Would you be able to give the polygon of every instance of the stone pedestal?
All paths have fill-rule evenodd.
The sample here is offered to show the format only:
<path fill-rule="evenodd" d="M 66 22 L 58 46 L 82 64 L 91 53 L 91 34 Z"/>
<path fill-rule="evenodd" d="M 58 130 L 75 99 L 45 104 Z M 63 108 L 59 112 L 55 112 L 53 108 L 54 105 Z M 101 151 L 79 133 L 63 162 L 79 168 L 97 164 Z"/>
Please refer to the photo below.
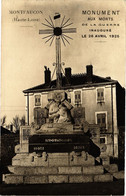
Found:
<path fill-rule="evenodd" d="M 95 158 L 83 151 L 81 153 L 77 152 L 77 153 L 73 152 L 69 153 L 47 153 L 49 154 L 44 153 L 43 152 L 41 156 L 35 153 L 19 154 L 18 154 L 13 158 L 12 162 L 12 166 L 8 166 L 8 170 L 10 171 L 10 174 L 4 174 L 3 177 L 3 181 L 7 184 L 32 184 L 55 183 L 76 183 L 99 182 L 106 182 L 113 181 L 113 176 L 118 178 L 122 178 L 123 174 L 118 172 L 118 170 L 117 165 L 113 164 L 104 166 L 105 165 L 95 165 Z"/>
<path fill-rule="evenodd" d="M 90 154 L 90 140 L 88 136 L 86 136 L 80 129 L 78 132 L 63 134 L 41 134 L 30 136 L 29 127 L 23 129 L 25 130 L 21 129 L 20 145 L 17 145 L 15 148 L 16 155 L 12 158 L 12 165 L 7 167 L 11 174 L 3 174 L 3 181 L 7 184 L 32 184 L 55 183 L 79 183 L 113 181 L 113 176 L 118 178 L 122 178 L 123 174 L 118 173 L 117 165 L 110 165 L 108 157 L 96 157 Z M 96 162 L 98 163 L 96 166 Z"/>

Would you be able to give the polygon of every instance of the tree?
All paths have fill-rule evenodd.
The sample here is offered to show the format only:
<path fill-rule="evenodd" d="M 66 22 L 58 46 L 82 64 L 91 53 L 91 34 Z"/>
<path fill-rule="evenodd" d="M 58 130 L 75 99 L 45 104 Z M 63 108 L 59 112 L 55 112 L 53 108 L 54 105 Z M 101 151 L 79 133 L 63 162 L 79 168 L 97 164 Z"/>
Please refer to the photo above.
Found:
<path fill-rule="evenodd" d="M 0 125 L 3 126 L 5 126 L 6 120 L 6 115 L 4 115 L 1 119 Z"/>
<path fill-rule="evenodd" d="M 20 120 L 19 116 L 15 115 L 17 116 L 13 117 L 13 119 L 12 123 L 17 133 L 18 131 L 19 133 L 20 125 Z"/>
<path fill-rule="evenodd" d="M 20 120 L 20 126 L 21 126 L 25 125 L 25 115 L 23 115 Z"/>
<path fill-rule="evenodd" d="M 15 128 L 15 131 L 18 132 L 19 132 L 20 128 L 20 126 L 26 125 L 25 124 L 25 116 L 22 116 L 20 119 L 18 115 L 17 114 L 14 118 L 13 116 L 13 120 L 12 123 Z"/>

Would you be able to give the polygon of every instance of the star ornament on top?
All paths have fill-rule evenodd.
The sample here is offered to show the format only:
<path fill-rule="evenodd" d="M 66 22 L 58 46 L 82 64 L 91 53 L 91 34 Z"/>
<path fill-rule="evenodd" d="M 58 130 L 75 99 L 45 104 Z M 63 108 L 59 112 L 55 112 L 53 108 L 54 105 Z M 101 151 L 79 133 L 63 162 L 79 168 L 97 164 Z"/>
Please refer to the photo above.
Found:
<path fill-rule="evenodd" d="M 65 19 L 65 15 L 63 18 L 61 24 L 60 21 L 61 15 L 58 13 L 56 13 L 54 17 L 54 21 L 55 21 L 54 23 L 52 19 L 49 15 L 49 19 L 48 21 L 45 17 L 45 22 L 46 20 L 47 24 L 43 23 L 42 24 L 47 27 L 48 27 L 48 29 L 40 30 L 39 29 L 39 34 L 50 34 L 46 36 L 41 39 L 46 39 L 45 43 L 50 42 L 50 46 L 51 46 L 54 40 L 54 38 L 56 38 L 61 39 L 63 44 L 64 44 L 65 47 L 67 42 L 69 44 L 70 44 L 69 40 L 71 39 L 72 40 L 73 38 L 65 34 L 72 33 L 76 33 L 76 28 L 67 28 L 74 23 L 70 22 L 70 18 L 69 17 L 66 21 Z"/>
<path fill-rule="evenodd" d="M 70 44 L 69 40 L 72 39 L 70 36 L 66 35 L 68 33 L 76 33 L 76 28 L 67 28 L 74 23 L 72 23 L 69 22 L 70 20 L 70 18 L 66 20 L 65 19 L 65 15 L 63 18 L 61 24 L 60 21 L 60 17 L 61 17 L 59 13 L 56 13 L 54 17 L 55 25 L 54 24 L 52 19 L 49 15 L 49 22 L 46 18 L 45 20 L 47 23 L 48 24 L 41 23 L 49 29 L 39 30 L 39 34 L 49 34 L 41 39 L 46 39 L 45 43 L 50 42 L 50 46 L 51 46 L 55 37 L 56 54 L 56 62 L 52 64 L 55 66 L 54 73 L 56 69 L 56 83 L 57 89 L 61 89 L 62 85 L 62 71 L 64 74 L 63 68 L 62 70 L 62 65 L 64 65 L 64 63 L 61 63 L 61 40 L 66 47 L 66 43 Z"/>

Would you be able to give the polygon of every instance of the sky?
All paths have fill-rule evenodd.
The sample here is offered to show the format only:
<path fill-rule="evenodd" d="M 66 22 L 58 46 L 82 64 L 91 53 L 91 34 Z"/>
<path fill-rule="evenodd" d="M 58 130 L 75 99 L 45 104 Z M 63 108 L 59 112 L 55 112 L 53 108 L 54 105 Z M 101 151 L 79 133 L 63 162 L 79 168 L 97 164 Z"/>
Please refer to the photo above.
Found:
<path fill-rule="evenodd" d="M 53 72 L 54 68 L 53 64 L 56 56 L 55 51 L 55 39 L 51 47 L 49 46 L 50 42 L 45 43 L 46 39 L 42 39 L 45 35 L 39 35 L 39 29 L 49 29 L 41 23 L 48 24 L 46 18 L 49 22 L 49 15 L 53 20 L 53 17 L 57 12 L 61 14 L 61 23 L 65 14 L 65 21 L 70 18 L 70 22 L 66 24 L 74 23 L 67 28 L 76 28 L 77 32 L 68 35 L 73 38 L 73 40 L 69 39 L 70 44 L 66 44 L 66 48 L 61 42 L 61 61 L 65 63 L 64 67 L 72 67 L 72 74 L 86 72 L 86 65 L 93 64 L 93 74 L 104 77 L 111 76 L 112 79 L 118 80 L 123 87 L 125 86 L 125 18 L 124 1 L 118 0 L 103 0 L 101 5 L 101 0 L 60 0 L 60 2 L 57 0 L 16 0 L 4 0 L 2 3 L 1 53 L 2 62 L 1 69 L 1 117 L 6 114 L 7 118 L 7 123 L 10 123 L 15 115 L 23 116 L 25 113 L 25 97 L 22 91 L 32 87 L 44 83 L 44 66 L 46 65 Z M 110 14 L 102 15 L 95 15 L 82 14 L 82 10 L 97 11 L 102 10 L 110 11 Z M 100 33 L 98 32 L 89 32 L 89 29 L 111 29 L 111 32 Z M 102 34 L 108 36 L 104 38 L 99 38 L 94 36 Z M 98 24 L 106 25 L 107 24 L 114 24 L 117 26 L 98 26 Z M 112 10 L 116 11 L 116 15 L 112 15 Z M 111 39 L 110 35 L 118 36 Z M 16 13 L 22 10 L 23 10 L 23 13 Z M 86 38 L 82 38 L 82 35 L 86 35 Z M 89 38 L 89 35 L 93 35 L 93 37 Z M 102 21 L 98 19 L 101 17 Z"/>

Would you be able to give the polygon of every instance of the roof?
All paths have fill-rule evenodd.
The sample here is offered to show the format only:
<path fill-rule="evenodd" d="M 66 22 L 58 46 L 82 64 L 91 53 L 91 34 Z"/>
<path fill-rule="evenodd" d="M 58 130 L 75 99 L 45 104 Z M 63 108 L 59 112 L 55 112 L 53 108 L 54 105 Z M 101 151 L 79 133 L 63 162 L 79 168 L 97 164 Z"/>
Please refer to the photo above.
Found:
<path fill-rule="evenodd" d="M 72 89 L 82 87 L 96 86 L 99 85 L 117 83 L 117 81 L 116 80 L 112 80 L 110 77 L 106 78 L 95 75 L 92 75 L 92 82 L 87 82 L 87 75 L 86 73 L 83 73 L 79 74 L 75 74 L 71 75 L 71 83 L 72 84 L 68 85 L 67 80 L 65 76 L 63 77 L 62 78 L 62 85 L 61 89 Z M 40 92 L 51 91 L 56 89 L 56 80 L 52 80 L 54 81 L 51 81 L 50 85 L 48 86 L 44 83 L 45 84 L 41 84 L 37 86 L 24 90 L 23 93 L 29 93 Z"/>
<path fill-rule="evenodd" d="M 1 135 L 9 134 L 13 134 L 11 131 L 1 126 L 0 125 L 0 129 Z"/>

